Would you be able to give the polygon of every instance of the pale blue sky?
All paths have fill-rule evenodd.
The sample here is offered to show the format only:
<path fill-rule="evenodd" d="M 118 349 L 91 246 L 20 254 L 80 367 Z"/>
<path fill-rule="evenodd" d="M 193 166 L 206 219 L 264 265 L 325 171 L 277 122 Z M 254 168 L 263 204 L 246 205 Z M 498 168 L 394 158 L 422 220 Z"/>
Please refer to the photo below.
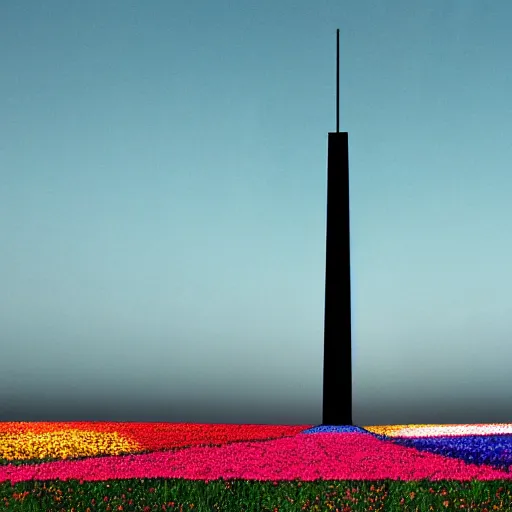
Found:
<path fill-rule="evenodd" d="M 512 344 L 512 229 L 512 142 L 512 69 L 510 65 L 512 5 L 509 1 L 269 1 L 48 1 L 4 0 L 0 7 L 0 327 L 0 420 L 85 419 L 268 423 L 321 423 L 325 246 L 327 132 L 335 130 L 335 29 L 341 30 L 341 130 L 349 132 L 352 255 L 354 422 L 359 425 L 410 422 L 512 421 L 510 403 Z"/>

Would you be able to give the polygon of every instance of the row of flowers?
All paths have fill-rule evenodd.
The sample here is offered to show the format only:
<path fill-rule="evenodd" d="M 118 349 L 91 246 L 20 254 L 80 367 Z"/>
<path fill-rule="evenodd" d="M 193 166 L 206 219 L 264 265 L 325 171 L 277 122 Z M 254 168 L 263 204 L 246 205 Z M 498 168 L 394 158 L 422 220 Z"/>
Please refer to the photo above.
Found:
<path fill-rule="evenodd" d="M 491 424 L 447 424 L 443 425 L 425 424 L 378 426 L 364 427 L 364 430 L 375 434 L 379 434 L 388 437 L 427 437 L 450 436 L 491 435 L 499 435 L 512 434 L 512 424 L 502 423 L 493 423 Z"/>
<path fill-rule="evenodd" d="M 26 460 L 52 458 L 65 459 L 75 457 L 106 455 L 119 455 L 125 453 L 133 454 L 139 452 L 165 450 L 204 445 L 221 445 L 229 442 L 266 440 L 295 435 L 307 429 L 310 425 L 252 425 L 164 423 L 62 422 L 0 422 L 0 459 L 15 460 Z"/>
<path fill-rule="evenodd" d="M 325 426 L 315 427 L 306 431 L 311 433 L 320 432 L 366 432 L 375 435 L 378 439 L 432 453 L 463 460 L 468 463 L 489 465 L 495 468 L 507 471 L 512 464 L 512 424 L 497 424 L 484 424 L 412 425 L 400 425 L 361 427 L 333 427 Z"/>
<path fill-rule="evenodd" d="M 402 446 L 411 447 L 423 451 L 463 460 L 468 463 L 481 464 L 486 464 L 492 467 L 508 471 L 512 463 L 512 424 L 462 424 L 460 425 L 410 425 L 379 427 L 368 427 L 368 431 L 372 432 L 380 439 L 389 441 Z"/>
<path fill-rule="evenodd" d="M 319 479 L 356 480 L 396 479 L 403 480 L 439 479 L 470 480 L 510 479 L 510 475 L 506 472 L 445 455 L 421 450 L 414 446 L 403 446 L 395 442 L 406 438 L 378 439 L 382 435 L 356 432 L 329 433 L 317 432 L 312 435 L 303 435 L 309 431 L 298 425 L 298 432 L 292 433 L 293 427 L 218 425 L 201 425 L 202 433 L 195 431 L 196 425 L 145 424 L 145 439 L 149 440 L 153 431 L 155 438 L 153 446 L 168 447 L 172 442 L 171 428 L 183 442 L 186 430 L 192 428 L 192 438 L 202 442 L 184 449 L 127 455 L 116 455 L 78 460 L 68 460 L 18 466 L 0 466 L 0 481 L 52 480 L 57 479 L 98 480 L 144 478 L 181 478 L 195 480 L 211 480 L 236 478 L 250 480 L 296 480 L 310 481 Z M 208 443 L 208 428 L 217 440 L 224 439 L 220 446 L 203 446 Z M 29 425 L 25 425 L 22 435 L 45 435 L 45 429 L 40 426 L 39 434 L 32 432 Z M 260 441 L 240 441 L 248 432 L 242 433 L 247 427 Z M 104 423 L 105 431 L 95 428 L 97 443 L 101 446 L 101 436 L 109 433 Z M 125 438 L 119 435 L 120 426 L 135 429 L 137 424 L 116 424 L 117 440 Z M 52 432 L 63 436 L 65 432 L 62 424 Z M 105 450 L 114 438 L 105 437 L 103 444 Z M 69 431 L 75 436 L 84 431 L 74 425 L 74 430 Z M 3 426 L 3 435 L 13 435 L 12 427 L 8 434 Z M 276 437 L 269 440 L 269 434 Z M 235 440 L 239 442 L 226 443 Z"/>

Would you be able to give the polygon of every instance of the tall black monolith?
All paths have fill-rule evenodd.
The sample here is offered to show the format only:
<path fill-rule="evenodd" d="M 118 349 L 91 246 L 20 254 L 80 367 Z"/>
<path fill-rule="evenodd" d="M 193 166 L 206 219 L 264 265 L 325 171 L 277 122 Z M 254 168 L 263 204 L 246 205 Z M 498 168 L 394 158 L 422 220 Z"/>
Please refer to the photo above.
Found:
<path fill-rule="evenodd" d="M 352 366 L 351 335 L 351 297 L 350 274 L 350 229 L 348 132 L 339 132 L 339 29 L 337 35 L 337 63 L 336 132 L 328 134 L 327 195 L 326 254 L 325 297 L 324 338 L 323 401 L 322 425 L 352 425 Z"/>

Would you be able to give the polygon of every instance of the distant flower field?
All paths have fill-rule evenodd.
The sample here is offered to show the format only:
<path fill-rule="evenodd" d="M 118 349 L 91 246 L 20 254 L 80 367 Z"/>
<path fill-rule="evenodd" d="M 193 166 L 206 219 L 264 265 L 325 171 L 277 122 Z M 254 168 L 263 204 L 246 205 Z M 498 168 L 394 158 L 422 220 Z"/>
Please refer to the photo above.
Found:
<path fill-rule="evenodd" d="M 459 499 L 456 510 L 512 510 L 512 424 L 476 425 L 404 425 L 359 427 L 179 424 L 157 423 L 114 423 L 92 422 L 46 423 L 12 422 L 0 424 L 0 501 L 0 510 L 71 510 L 78 511 L 111 510 L 133 510 L 180 510 L 189 499 L 188 510 L 283 510 L 424 510 L 437 510 L 432 503 L 438 503 L 446 511 Z M 135 498 L 128 499 L 128 489 L 145 482 L 153 485 Z M 68 489 L 59 495 L 59 500 L 50 499 L 46 484 Z M 333 506 L 325 508 L 327 487 L 338 489 L 326 500 Z M 235 500 L 232 486 L 241 486 Z M 454 491 L 458 496 L 455 501 L 446 497 Z M 489 508 L 492 498 L 497 502 Z"/>

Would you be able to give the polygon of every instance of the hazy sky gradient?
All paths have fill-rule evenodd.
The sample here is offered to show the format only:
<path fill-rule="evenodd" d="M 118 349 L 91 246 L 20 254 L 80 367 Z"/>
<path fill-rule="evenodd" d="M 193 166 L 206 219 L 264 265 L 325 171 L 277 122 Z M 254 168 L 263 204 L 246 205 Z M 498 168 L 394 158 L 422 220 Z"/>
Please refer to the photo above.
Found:
<path fill-rule="evenodd" d="M 0 420 L 89 420 L 272 423 L 321 423 L 326 199 L 327 133 L 335 130 L 335 28 L 341 31 L 341 130 L 349 131 L 353 313 L 354 424 L 512 421 L 512 271 L 512 141 L 511 1 L 395 1 L 134 1 L 4 0 L 0 7 L 0 344 Z"/>

